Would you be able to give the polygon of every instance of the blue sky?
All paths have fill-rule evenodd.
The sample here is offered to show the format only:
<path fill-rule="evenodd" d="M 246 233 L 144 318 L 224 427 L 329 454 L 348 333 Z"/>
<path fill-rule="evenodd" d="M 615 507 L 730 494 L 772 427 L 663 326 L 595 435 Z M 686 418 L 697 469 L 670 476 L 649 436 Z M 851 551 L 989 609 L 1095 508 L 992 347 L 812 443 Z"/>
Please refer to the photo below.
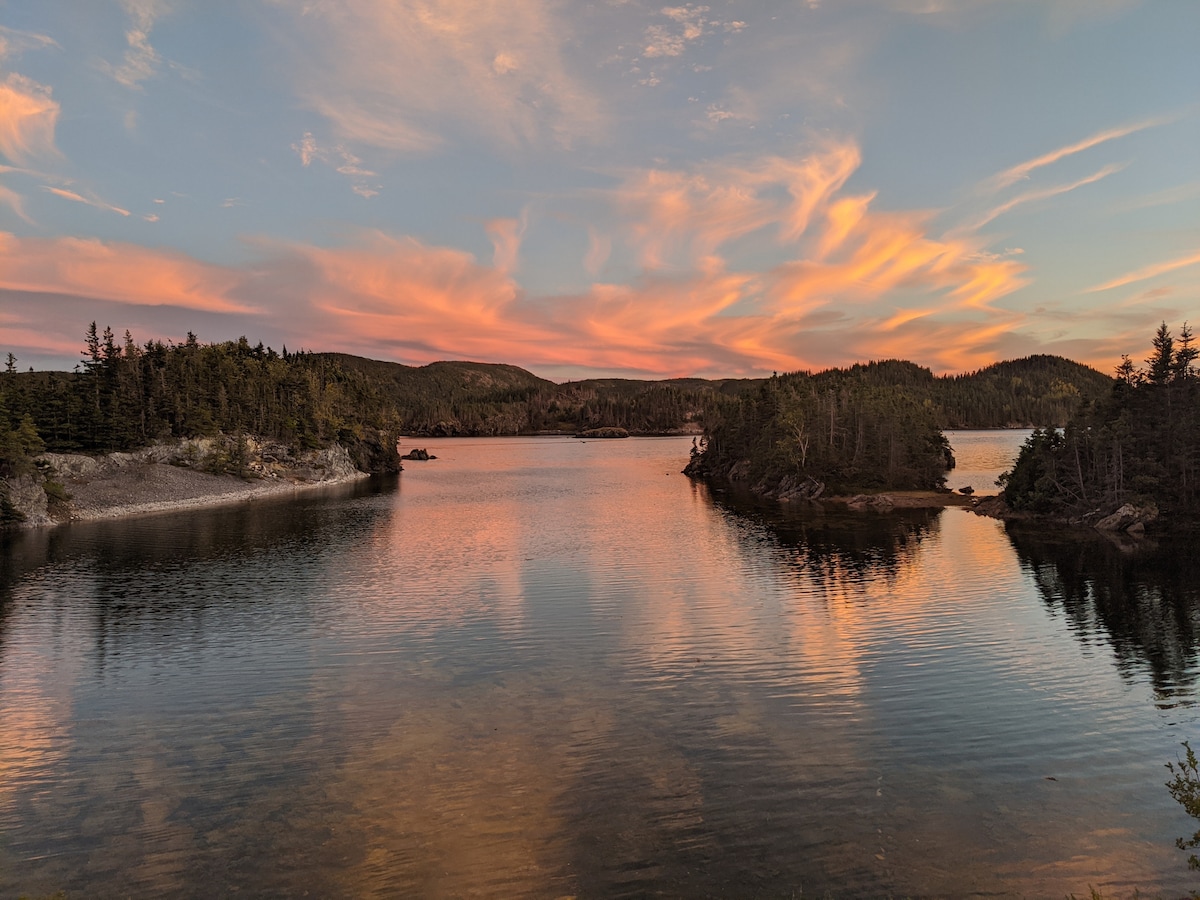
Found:
<path fill-rule="evenodd" d="M 1200 9 L 1193 0 L 734 0 L 663 6 L 637 0 L 461 2 L 414 0 L 191 2 L 184 0 L 0 1 L 0 349 L 37 368 L 73 366 L 90 320 L 144 339 L 238 338 L 422 364 L 439 358 L 510 362 L 555 379 L 594 374 L 731 376 L 902 356 L 944 373 L 1038 352 L 1060 353 L 1110 370 L 1125 352 L 1141 357 L 1158 322 L 1200 321 Z"/>

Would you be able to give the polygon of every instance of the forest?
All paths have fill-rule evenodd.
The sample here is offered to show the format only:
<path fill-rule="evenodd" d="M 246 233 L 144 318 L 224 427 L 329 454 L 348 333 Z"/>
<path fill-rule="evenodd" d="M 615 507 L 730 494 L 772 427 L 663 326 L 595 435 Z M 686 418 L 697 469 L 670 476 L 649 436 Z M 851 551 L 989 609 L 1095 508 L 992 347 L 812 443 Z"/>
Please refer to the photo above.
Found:
<path fill-rule="evenodd" d="M 952 456 L 931 401 L 909 385 L 925 381 L 924 371 L 909 363 L 890 361 L 829 370 L 815 375 L 799 373 L 772 376 L 755 392 L 730 403 L 709 423 L 686 471 L 690 476 L 747 482 L 755 492 L 770 496 L 816 496 L 827 489 L 832 493 L 876 489 L 932 489 L 941 487 Z"/>
<path fill-rule="evenodd" d="M 1012 510 L 1089 521 L 1128 503 L 1155 506 L 1169 522 L 1200 519 L 1200 378 L 1195 364 L 1200 353 L 1188 324 L 1184 323 L 1177 340 L 1164 322 L 1152 339 L 1152 352 L 1141 368 L 1125 355 L 1109 392 L 1081 406 L 1062 428 L 1036 429 L 1022 449 L 1012 470 L 1003 477 L 1002 497 Z"/>
<path fill-rule="evenodd" d="M 838 478 L 864 478 L 870 482 L 930 483 L 941 428 L 1064 424 L 1081 401 L 1108 394 L 1112 378 L 1061 357 L 1039 356 L 996 364 L 971 374 L 939 377 L 926 368 L 895 360 L 814 374 L 802 372 L 762 379 L 590 379 L 556 384 L 512 365 L 443 361 L 419 367 L 335 353 L 276 350 L 246 339 L 205 344 L 190 332 L 182 342 L 151 340 L 139 344 L 127 330 L 121 337 L 94 322 L 83 331 L 80 362 L 72 372 L 23 372 L 11 352 L 0 375 L 0 478 L 31 470 L 34 456 L 43 451 L 93 453 L 133 450 L 164 439 L 247 434 L 305 449 L 341 442 L 365 471 L 396 470 L 395 437 L 573 433 L 596 427 L 621 427 L 634 434 L 708 433 L 711 460 L 735 453 L 740 443 L 753 447 L 766 472 L 798 462 Z"/>

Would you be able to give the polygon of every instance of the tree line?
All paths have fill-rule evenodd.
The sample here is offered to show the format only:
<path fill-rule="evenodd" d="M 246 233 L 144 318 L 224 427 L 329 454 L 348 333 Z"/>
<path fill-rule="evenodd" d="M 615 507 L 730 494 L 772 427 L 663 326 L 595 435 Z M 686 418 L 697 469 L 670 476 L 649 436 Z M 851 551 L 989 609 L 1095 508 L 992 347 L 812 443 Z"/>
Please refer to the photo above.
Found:
<path fill-rule="evenodd" d="M 1200 512 L 1200 381 L 1195 364 L 1200 353 L 1188 324 L 1184 323 L 1177 340 L 1164 322 L 1156 332 L 1145 367 L 1138 367 L 1125 355 L 1109 392 L 1081 406 L 1062 429 L 1036 429 L 1022 449 L 1011 471 L 1002 477 L 1002 496 L 1012 509 L 1070 517 L 1107 513 L 1126 502 L 1152 503 L 1173 519 L 1196 518 Z"/>
<path fill-rule="evenodd" d="M 885 455 L 892 473 L 923 468 L 904 456 L 888 430 L 916 417 L 942 427 L 984 427 L 1019 424 L 1063 424 L 1078 401 L 1107 391 L 1111 378 L 1060 357 L 1039 356 L 998 364 L 968 375 L 936 377 L 927 368 L 892 360 L 818 374 L 800 373 L 769 379 L 592 379 L 556 384 L 514 366 L 464 362 L 442 362 L 416 367 L 334 353 L 277 351 L 246 339 L 205 344 L 190 332 L 182 342 L 154 340 L 138 343 L 127 330 L 121 337 L 93 322 L 84 332 L 80 363 L 73 372 L 20 372 L 11 353 L 0 377 L 0 478 L 30 468 L 32 457 L 43 450 L 92 453 L 135 449 L 161 439 L 246 433 L 305 449 L 336 441 L 361 448 L 364 442 L 387 443 L 383 435 L 458 436 L 576 432 L 597 427 L 622 427 L 634 434 L 697 432 L 705 426 L 749 432 L 772 416 L 764 391 L 793 406 L 804 421 L 828 418 L 834 423 L 827 440 L 819 430 L 796 442 L 802 461 L 831 466 L 848 455 L 850 472 Z"/>
<path fill-rule="evenodd" d="M 190 332 L 183 343 L 151 341 L 138 345 L 128 331 L 119 342 L 109 327 L 99 332 L 94 322 L 87 329 L 82 361 L 74 372 L 19 373 L 11 353 L 0 381 L 0 470 L 7 475 L 29 467 L 29 456 L 42 450 L 92 453 L 132 450 L 160 440 L 228 434 L 251 434 L 306 450 L 338 442 L 362 451 L 374 444 L 384 448 L 398 435 L 399 419 L 395 408 L 370 380 L 314 353 L 281 353 L 244 339 L 204 345 Z"/>

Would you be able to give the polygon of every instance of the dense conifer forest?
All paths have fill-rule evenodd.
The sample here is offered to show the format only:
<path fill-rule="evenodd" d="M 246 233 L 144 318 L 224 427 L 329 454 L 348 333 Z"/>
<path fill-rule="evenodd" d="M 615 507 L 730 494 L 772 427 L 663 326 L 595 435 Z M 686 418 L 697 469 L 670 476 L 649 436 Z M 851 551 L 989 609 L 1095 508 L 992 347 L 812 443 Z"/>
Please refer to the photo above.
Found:
<path fill-rule="evenodd" d="M 1081 406 L 1062 429 L 1037 429 L 1024 446 L 1012 471 L 1004 478 L 1003 498 L 1012 509 L 1086 520 L 1104 515 L 1125 504 L 1153 504 L 1171 520 L 1200 517 L 1200 382 L 1195 363 L 1200 352 L 1186 323 L 1177 341 L 1165 323 L 1157 330 L 1145 368 L 1139 368 L 1126 356 L 1117 371 L 1117 378 L 1108 393 Z"/>
<path fill-rule="evenodd" d="M 688 475 L 745 481 L 764 494 L 814 496 L 827 488 L 832 492 L 877 488 L 914 489 L 940 487 L 950 458 L 948 443 L 941 430 L 934 405 L 926 394 L 929 372 L 909 363 L 889 361 L 826 371 L 816 375 L 797 373 L 771 377 L 755 392 L 727 405 L 708 427 L 688 467 Z"/>

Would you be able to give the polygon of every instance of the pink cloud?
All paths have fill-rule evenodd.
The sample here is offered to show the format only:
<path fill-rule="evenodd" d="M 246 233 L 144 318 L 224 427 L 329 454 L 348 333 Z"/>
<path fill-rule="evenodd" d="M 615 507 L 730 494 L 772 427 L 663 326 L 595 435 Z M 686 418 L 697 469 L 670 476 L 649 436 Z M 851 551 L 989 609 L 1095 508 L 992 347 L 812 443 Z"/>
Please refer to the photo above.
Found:
<path fill-rule="evenodd" d="M 46 156 L 58 156 L 53 139 L 60 110 L 59 104 L 53 99 L 50 88 L 12 72 L 0 85 L 0 153 L 13 163 L 20 165 L 36 161 Z"/>

